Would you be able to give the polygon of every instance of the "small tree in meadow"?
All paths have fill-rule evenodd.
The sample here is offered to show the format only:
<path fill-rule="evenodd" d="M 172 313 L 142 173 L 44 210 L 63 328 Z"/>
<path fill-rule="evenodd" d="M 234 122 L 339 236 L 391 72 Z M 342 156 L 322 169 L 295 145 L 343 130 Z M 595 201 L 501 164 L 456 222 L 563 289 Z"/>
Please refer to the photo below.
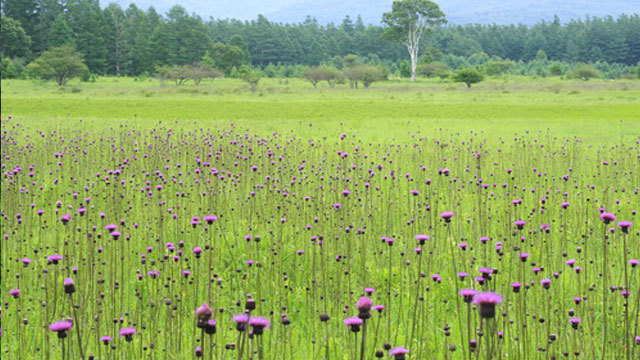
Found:
<path fill-rule="evenodd" d="M 262 77 L 262 73 L 259 69 L 255 69 L 249 66 L 243 65 L 238 71 L 240 78 L 249 84 L 252 92 L 256 92 L 255 91 L 259 82 Z"/>
<path fill-rule="evenodd" d="M 324 80 L 327 81 L 328 85 L 332 88 L 334 87 L 336 83 L 341 81 L 344 80 L 344 74 L 339 70 L 333 67 L 326 67 L 325 72 L 325 76 Z"/>
<path fill-rule="evenodd" d="M 308 81 L 316 88 L 317 84 L 322 81 L 327 81 L 328 85 L 333 88 L 336 82 L 340 80 L 344 77 L 342 73 L 338 70 L 334 68 L 324 65 L 322 65 L 317 67 L 305 69 L 302 75 L 304 79 Z"/>
<path fill-rule="evenodd" d="M 465 68 L 458 70 L 455 74 L 453 78 L 455 82 L 462 82 L 466 84 L 469 89 L 472 84 L 478 83 L 484 80 L 484 75 L 476 69 L 470 68 Z"/>
<path fill-rule="evenodd" d="M 385 69 L 380 67 L 369 65 L 360 65 L 360 78 L 365 88 L 368 88 L 373 82 L 386 80 L 387 76 Z"/>
<path fill-rule="evenodd" d="M 581 79 L 587 81 L 592 78 L 599 78 L 600 74 L 598 70 L 587 64 L 581 64 L 574 70 L 569 74 L 569 77 L 575 79 Z"/>
<path fill-rule="evenodd" d="M 418 65 L 416 70 L 419 75 L 427 77 L 441 77 L 448 73 L 448 68 L 447 64 L 440 62 L 433 62 L 431 63 L 423 63 Z"/>
<path fill-rule="evenodd" d="M 495 76 L 500 75 L 510 70 L 515 66 L 515 62 L 511 61 L 489 61 L 483 65 L 484 71 L 487 75 L 491 76 Z"/>
<path fill-rule="evenodd" d="M 199 85 L 202 80 L 206 78 L 214 79 L 217 78 L 222 77 L 223 73 L 220 71 L 204 64 L 199 63 L 195 63 L 195 64 L 183 67 L 183 71 L 185 71 L 188 78 L 194 81 L 195 85 Z"/>
<path fill-rule="evenodd" d="M 59 86 L 66 84 L 69 80 L 79 76 L 89 71 L 87 67 L 84 63 L 82 55 L 76 52 L 74 48 L 70 45 L 63 45 L 61 46 L 52 48 L 43 52 L 40 57 L 27 66 L 29 73 L 42 79 L 54 79 Z"/>
<path fill-rule="evenodd" d="M 314 88 L 316 88 L 318 83 L 321 81 L 325 80 L 325 74 L 322 67 L 318 65 L 318 67 L 311 68 L 307 68 L 302 74 L 304 79 L 308 81 L 312 84 Z"/>

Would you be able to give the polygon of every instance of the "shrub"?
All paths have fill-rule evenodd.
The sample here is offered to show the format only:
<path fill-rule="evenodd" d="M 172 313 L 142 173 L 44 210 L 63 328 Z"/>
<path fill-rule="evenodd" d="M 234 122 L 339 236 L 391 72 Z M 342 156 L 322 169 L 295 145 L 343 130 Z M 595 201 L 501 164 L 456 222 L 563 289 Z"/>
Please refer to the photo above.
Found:
<path fill-rule="evenodd" d="M 587 81 L 592 78 L 600 78 L 600 72 L 591 66 L 587 64 L 582 64 L 568 74 L 569 78 L 577 79 L 581 79 Z"/>
<path fill-rule="evenodd" d="M 484 79 L 484 75 L 476 69 L 470 68 L 464 68 L 458 70 L 455 74 L 453 78 L 455 82 L 462 82 L 466 84 L 469 89 L 472 84 L 480 83 Z"/>

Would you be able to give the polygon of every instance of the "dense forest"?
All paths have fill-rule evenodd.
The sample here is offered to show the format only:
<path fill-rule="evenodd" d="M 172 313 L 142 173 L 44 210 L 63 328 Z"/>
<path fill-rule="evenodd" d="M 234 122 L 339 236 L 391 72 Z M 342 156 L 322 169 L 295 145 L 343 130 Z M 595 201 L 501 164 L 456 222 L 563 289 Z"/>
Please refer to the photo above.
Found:
<path fill-rule="evenodd" d="M 392 73 L 400 70 L 407 58 L 406 47 L 380 39 L 384 29 L 380 26 L 366 25 L 358 18 L 345 17 L 341 23 L 322 25 L 310 17 L 301 23 L 275 23 L 262 16 L 250 21 L 227 19 L 204 19 L 177 5 L 164 15 L 151 8 L 144 10 L 132 5 L 124 9 L 113 2 L 103 9 L 97 0 L 2 0 L 2 56 L 26 63 L 31 61 L 47 49 L 69 43 L 83 56 L 87 66 L 93 74 L 137 75 L 155 72 L 158 66 L 190 64 L 202 61 L 205 56 L 233 57 L 234 62 L 251 64 L 263 69 L 269 66 L 310 66 L 328 64 L 341 69 L 343 56 L 356 54 L 362 62 L 386 66 Z M 517 25 L 487 25 L 441 26 L 424 38 L 421 48 L 426 50 L 426 57 L 434 56 L 454 69 L 461 61 L 467 65 L 498 58 L 524 64 L 538 60 L 572 63 L 579 62 L 605 64 L 610 67 L 625 69 L 640 63 L 640 15 L 634 14 L 617 17 L 576 19 L 564 24 L 559 21 L 541 22 L 533 26 Z"/>

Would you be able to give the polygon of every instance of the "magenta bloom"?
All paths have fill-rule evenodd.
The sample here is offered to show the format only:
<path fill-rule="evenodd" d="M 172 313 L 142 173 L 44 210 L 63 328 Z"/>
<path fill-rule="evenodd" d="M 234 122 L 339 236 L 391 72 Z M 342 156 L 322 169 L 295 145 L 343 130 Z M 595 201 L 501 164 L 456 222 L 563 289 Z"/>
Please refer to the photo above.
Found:
<path fill-rule="evenodd" d="M 367 295 L 370 295 L 374 293 L 375 291 L 375 289 L 373 288 L 365 288 L 364 291 Z"/>
<path fill-rule="evenodd" d="M 64 320 L 65 321 L 61 321 L 53 323 L 49 326 L 49 329 L 54 332 L 64 332 L 70 330 L 74 324 L 70 321 Z"/>
<path fill-rule="evenodd" d="M 239 315 L 234 315 L 233 318 L 234 323 L 236 323 L 236 330 L 241 332 L 246 330 L 247 325 L 249 318 L 247 314 L 237 314 Z"/>
<path fill-rule="evenodd" d="M 362 319 L 355 317 L 352 317 L 345 319 L 344 322 L 346 326 L 361 325 L 362 323 Z"/>
<path fill-rule="evenodd" d="M 600 215 L 600 219 L 606 224 L 608 224 L 616 220 L 616 216 L 614 214 L 606 212 L 605 212 Z"/>
<path fill-rule="evenodd" d="M 617 226 L 621 228 L 621 229 L 624 233 L 628 233 L 630 228 L 632 227 L 632 222 L 628 221 L 621 221 L 617 223 Z"/>
<path fill-rule="evenodd" d="M 415 236 L 415 239 L 420 243 L 418 244 L 424 245 L 426 241 L 427 241 L 430 239 L 429 235 L 419 234 Z"/>
<path fill-rule="evenodd" d="M 502 297 L 496 293 L 488 292 L 484 292 L 474 296 L 472 304 L 479 306 L 480 310 L 480 316 L 483 318 L 493 318 L 495 315 L 495 306 L 502 302 Z"/>
<path fill-rule="evenodd" d="M 392 348 L 389 352 L 389 353 L 392 357 L 393 355 L 395 360 L 401 360 L 405 359 L 405 355 L 410 352 L 409 351 L 409 350 L 403 347 L 394 347 L 396 348 Z"/>
<path fill-rule="evenodd" d="M 358 310 L 361 314 L 368 314 L 371 309 L 373 306 L 373 302 L 370 298 L 366 297 L 362 297 L 357 301 L 356 306 Z"/>
<path fill-rule="evenodd" d="M 136 329 L 132 327 L 128 327 L 130 328 L 124 328 L 119 331 L 120 336 L 123 336 L 127 342 L 132 341 L 134 333 L 135 335 L 136 333 Z"/>
<path fill-rule="evenodd" d="M 472 302 L 473 299 L 477 292 L 473 289 L 463 289 L 458 293 L 464 298 L 464 302 L 468 303 Z"/>
<path fill-rule="evenodd" d="M 48 263 L 51 263 L 56 264 L 64 258 L 61 255 L 57 254 L 53 254 L 47 258 Z"/>
<path fill-rule="evenodd" d="M 233 322 L 237 324 L 246 324 L 248 321 L 248 316 L 245 314 L 240 314 L 233 316 Z"/>
<path fill-rule="evenodd" d="M 581 323 L 581 319 L 576 317 L 573 317 L 569 319 L 569 321 L 574 329 L 577 329 L 580 323 Z"/>
<path fill-rule="evenodd" d="M 350 328 L 352 332 L 359 332 L 361 326 L 363 322 L 363 320 L 358 317 L 351 317 L 344 320 L 344 324 Z"/>
<path fill-rule="evenodd" d="M 522 220 L 518 220 L 514 222 L 514 225 L 519 229 L 524 229 L 522 228 L 526 225 L 526 221 Z"/>
<path fill-rule="evenodd" d="M 256 335 L 260 335 L 262 334 L 264 329 L 268 329 L 270 325 L 270 323 L 268 319 L 261 317 L 251 317 L 248 323 L 253 329 L 253 334 Z"/>
<path fill-rule="evenodd" d="M 209 319 L 212 316 L 213 312 L 209 305 L 205 302 L 199 307 L 195 310 L 195 314 L 198 319 L 198 320 L 205 321 Z"/>
<path fill-rule="evenodd" d="M 547 278 L 540 280 L 540 282 L 544 289 L 549 289 L 551 284 L 551 280 Z"/>
<path fill-rule="evenodd" d="M 71 294 L 75 292 L 75 287 L 74 280 L 71 278 L 65 278 L 63 281 L 63 286 L 66 294 Z"/>
<path fill-rule="evenodd" d="M 209 225 L 213 224 L 213 222 L 217 221 L 217 217 L 214 215 L 207 215 L 203 217 L 203 220 L 209 224 Z"/>
<path fill-rule="evenodd" d="M 132 327 L 128 327 L 130 328 L 124 328 L 119 331 L 119 334 L 122 336 L 132 335 L 136 334 L 136 329 Z"/>
<path fill-rule="evenodd" d="M 12 297 L 17 298 L 18 298 L 21 293 L 20 289 L 12 289 L 14 290 L 10 290 L 9 293 Z"/>
<path fill-rule="evenodd" d="M 104 343 L 106 345 L 108 345 L 112 340 L 111 336 L 105 335 L 107 336 L 102 336 L 100 339 L 100 341 Z"/>
<path fill-rule="evenodd" d="M 449 211 L 445 211 L 440 214 L 440 217 L 445 220 L 446 223 L 450 222 L 452 217 L 454 216 L 453 212 Z"/>

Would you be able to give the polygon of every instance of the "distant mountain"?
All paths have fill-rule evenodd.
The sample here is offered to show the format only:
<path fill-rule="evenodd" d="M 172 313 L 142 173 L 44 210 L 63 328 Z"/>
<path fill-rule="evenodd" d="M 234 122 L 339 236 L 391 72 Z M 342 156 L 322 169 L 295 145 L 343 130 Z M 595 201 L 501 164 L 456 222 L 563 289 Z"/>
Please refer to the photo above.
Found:
<path fill-rule="evenodd" d="M 194 12 L 206 20 L 210 17 L 219 18 L 234 18 L 242 20 L 251 20 L 256 18 L 258 14 L 263 14 L 270 20 L 280 22 L 302 22 L 309 15 L 315 18 L 322 24 L 330 22 L 339 23 L 349 14 L 354 20 L 359 14 L 366 24 L 379 24 L 382 14 L 390 10 L 392 0 L 281 0 L 277 1 L 247 0 L 114 0 L 124 7 L 133 2 L 142 9 L 152 6 L 161 13 L 166 13 L 171 6 L 178 4 L 186 8 L 190 13 Z M 640 0 L 469 0 L 442 0 L 436 1 L 445 13 L 449 23 L 456 24 L 478 23 L 483 24 L 520 24 L 532 25 L 542 20 L 551 20 L 557 14 L 562 22 L 589 16 L 603 17 L 609 15 L 616 17 L 622 13 L 631 14 L 640 12 Z M 107 5 L 108 1 L 102 1 L 103 6 Z"/>

